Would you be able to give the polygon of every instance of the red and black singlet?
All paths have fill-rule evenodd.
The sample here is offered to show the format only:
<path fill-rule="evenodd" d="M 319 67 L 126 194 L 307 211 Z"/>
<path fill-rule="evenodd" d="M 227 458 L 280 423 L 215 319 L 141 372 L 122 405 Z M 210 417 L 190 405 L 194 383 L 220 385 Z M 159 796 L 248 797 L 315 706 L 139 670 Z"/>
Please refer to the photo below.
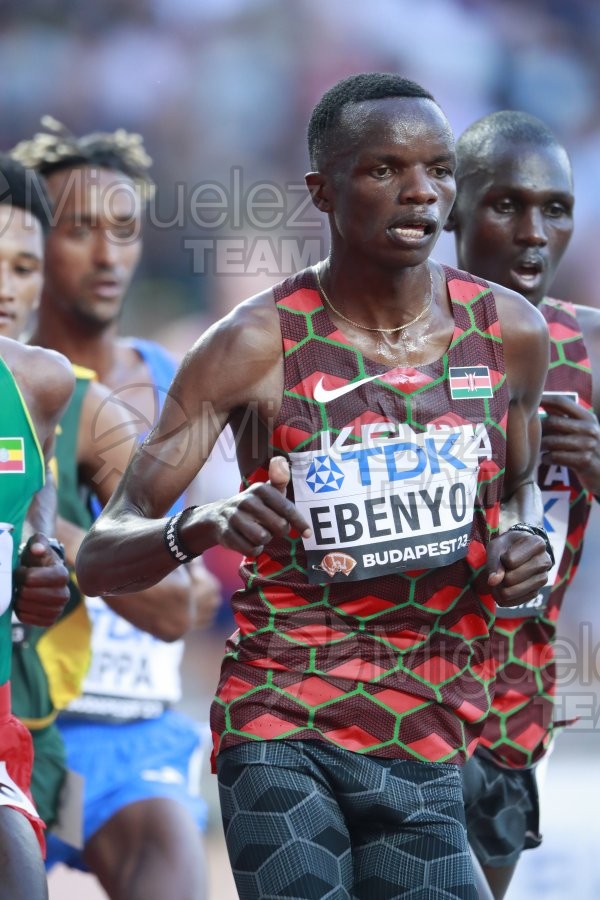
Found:
<path fill-rule="evenodd" d="M 501 336 L 494 298 L 486 282 L 448 267 L 445 272 L 455 323 L 451 344 L 441 359 L 418 368 L 387 368 L 363 356 L 332 323 L 318 290 L 313 270 L 307 270 L 275 287 L 285 358 L 285 394 L 272 436 L 271 453 L 290 458 L 294 485 L 290 495 L 313 525 L 313 540 L 306 548 L 298 535 L 271 542 L 258 559 L 245 559 L 241 569 L 245 587 L 232 597 L 238 631 L 229 640 L 211 716 L 216 751 L 250 740 L 320 739 L 353 751 L 385 757 L 463 763 L 473 751 L 489 708 L 494 671 L 489 636 L 496 606 L 478 577 L 485 563 L 487 542 L 497 530 L 505 460 L 508 401 Z M 264 461 L 248 481 L 265 480 L 268 460 Z"/>
<path fill-rule="evenodd" d="M 492 640 L 493 653 L 497 663 L 496 689 L 491 711 L 484 729 L 481 743 L 500 763 L 512 767 L 529 766 L 542 757 L 548 748 L 552 736 L 556 686 L 556 666 L 553 646 L 556 635 L 556 625 L 564 595 L 576 572 L 581 555 L 585 530 L 593 498 L 582 486 L 573 472 L 562 466 L 539 465 L 538 483 L 543 494 L 545 526 L 553 545 L 556 563 L 549 575 L 548 585 L 534 601 L 521 607 L 517 615 L 507 609 L 499 609 Z M 589 359 L 573 305 L 558 300 L 546 299 L 538 307 L 548 323 L 551 345 L 551 360 L 544 389 L 569 395 L 587 409 L 592 407 L 592 381 Z"/>

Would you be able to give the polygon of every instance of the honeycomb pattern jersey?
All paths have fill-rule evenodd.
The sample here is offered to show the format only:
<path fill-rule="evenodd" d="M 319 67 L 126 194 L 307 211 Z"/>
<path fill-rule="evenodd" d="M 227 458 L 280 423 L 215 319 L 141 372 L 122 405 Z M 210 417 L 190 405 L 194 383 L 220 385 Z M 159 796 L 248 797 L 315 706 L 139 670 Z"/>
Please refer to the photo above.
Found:
<path fill-rule="evenodd" d="M 528 767 L 544 755 L 552 736 L 556 670 L 553 648 L 557 621 L 565 592 L 574 576 L 581 556 L 584 534 L 593 498 L 582 486 L 573 472 L 561 466 L 539 465 L 538 482 L 543 494 L 545 519 L 544 524 L 555 549 L 556 567 L 550 574 L 550 587 L 538 598 L 541 608 L 536 615 L 527 614 L 536 610 L 522 610 L 522 615 L 506 618 L 502 617 L 507 610 L 500 610 L 493 635 L 492 644 L 497 666 L 496 690 L 491 712 L 484 729 L 481 744 L 502 764 L 514 767 Z M 573 306 L 564 302 L 547 298 L 538 307 L 548 323 L 551 343 L 551 360 L 544 390 L 577 394 L 578 402 L 588 410 L 592 406 L 592 384 L 589 360 Z"/>
<path fill-rule="evenodd" d="M 475 434 L 475 491 L 469 515 L 469 536 L 461 556 L 445 567 L 399 566 L 395 572 L 353 580 L 347 567 L 320 569 L 321 584 L 310 583 L 307 553 L 298 534 L 272 541 L 258 558 L 242 560 L 241 573 L 245 587 L 232 597 L 237 630 L 228 641 L 211 717 L 215 751 L 253 740 L 324 740 L 346 749 L 382 757 L 463 763 L 474 749 L 490 704 L 490 687 L 494 673 L 489 637 L 496 606 L 482 579 L 487 543 L 497 530 L 505 460 L 508 401 L 501 336 L 494 298 L 486 282 L 448 267 L 445 273 L 455 324 L 450 346 L 441 359 L 419 368 L 387 368 L 363 356 L 333 324 L 322 302 L 313 270 L 307 269 L 274 288 L 283 341 L 285 381 L 281 409 L 273 428 L 271 453 L 293 457 L 308 450 L 323 462 L 331 445 L 342 440 L 351 460 L 319 480 L 309 465 L 304 484 L 313 484 L 316 496 L 336 497 L 344 472 L 360 469 L 353 447 L 363 447 L 365 468 L 370 454 L 388 462 L 388 488 L 406 475 L 402 463 L 421 479 L 394 520 L 403 537 L 427 523 L 433 532 L 443 512 L 443 491 L 454 488 L 425 478 L 426 462 L 436 477 L 446 464 L 459 466 L 456 435 Z M 374 547 L 384 529 L 385 499 L 370 497 Z M 267 459 L 247 481 L 266 481 Z M 434 552 L 448 550 L 453 540 L 427 546 Z M 400 554 L 415 559 L 409 536 Z M 332 530 L 325 517 L 319 520 L 324 535 Z M 372 556 L 390 560 L 389 550 Z M 350 527 L 341 515 L 340 532 Z M 424 502 L 410 505 L 418 492 Z M 457 519 L 462 513 L 447 502 Z M 397 457 L 393 446 L 407 450 Z M 393 444 L 397 431 L 403 439 Z"/>

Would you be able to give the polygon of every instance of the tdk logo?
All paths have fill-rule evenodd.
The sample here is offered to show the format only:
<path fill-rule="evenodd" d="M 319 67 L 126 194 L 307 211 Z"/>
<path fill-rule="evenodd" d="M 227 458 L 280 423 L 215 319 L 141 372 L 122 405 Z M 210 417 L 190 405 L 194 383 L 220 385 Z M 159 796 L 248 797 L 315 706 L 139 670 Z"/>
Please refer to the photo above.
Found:
<path fill-rule="evenodd" d="M 461 458 L 453 453 L 453 445 L 459 440 L 459 434 L 455 433 L 445 437 L 442 441 L 433 437 L 424 437 L 423 446 L 411 441 L 391 442 L 384 445 L 367 448 L 363 447 L 340 454 L 343 461 L 356 460 L 358 464 L 360 483 L 364 486 L 371 485 L 371 465 L 375 464 L 381 472 L 381 462 L 383 457 L 386 474 L 390 482 L 412 479 L 418 477 L 428 468 L 432 475 L 439 474 L 442 469 L 463 470 L 467 468 Z M 406 466 L 408 461 L 408 468 L 398 469 L 398 462 L 400 458 Z"/>

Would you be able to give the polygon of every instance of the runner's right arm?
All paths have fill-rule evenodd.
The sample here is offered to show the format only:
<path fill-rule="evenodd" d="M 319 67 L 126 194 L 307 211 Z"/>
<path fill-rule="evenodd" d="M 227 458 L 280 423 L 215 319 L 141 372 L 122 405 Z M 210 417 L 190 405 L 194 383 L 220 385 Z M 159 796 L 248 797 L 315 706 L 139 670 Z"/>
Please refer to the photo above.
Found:
<path fill-rule="evenodd" d="M 167 548 L 164 536 L 166 523 L 165 512 L 186 489 L 208 457 L 218 437 L 234 411 L 251 407 L 264 423 L 270 419 L 282 393 L 282 347 L 278 318 L 270 291 L 240 305 L 229 316 L 208 330 L 184 359 L 171 386 L 159 423 L 136 453 L 110 502 L 83 542 L 76 565 L 79 581 L 86 593 L 121 594 L 148 587 L 179 565 Z M 286 461 L 278 457 L 271 463 L 270 482 L 255 485 L 231 498 L 192 509 L 179 533 L 186 547 L 198 555 L 216 543 L 255 556 L 273 536 L 287 533 L 292 525 L 302 533 L 309 527 L 283 493 L 290 475 Z"/>

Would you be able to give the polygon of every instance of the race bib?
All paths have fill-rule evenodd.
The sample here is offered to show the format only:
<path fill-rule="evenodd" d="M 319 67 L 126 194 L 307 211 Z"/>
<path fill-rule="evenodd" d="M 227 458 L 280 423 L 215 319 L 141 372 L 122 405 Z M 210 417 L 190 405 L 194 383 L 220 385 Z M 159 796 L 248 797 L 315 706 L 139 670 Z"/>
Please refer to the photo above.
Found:
<path fill-rule="evenodd" d="M 544 526 L 551 543 L 555 559 L 554 565 L 548 573 L 548 580 L 546 586 L 531 600 L 513 607 L 497 607 L 496 618 L 521 618 L 538 616 L 546 610 L 552 588 L 557 577 L 560 565 L 566 544 L 568 533 L 570 494 L 568 490 L 547 491 L 543 489 L 542 494 L 544 505 Z"/>
<path fill-rule="evenodd" d="M 92 713 L 97 705 L 89 702 L 95 697 L 102 698 L 102 709 L 107 710 L 106 700 L 123 701 L 123 718 L 133 718 L 144 716 L 140 710 L 147 707 L 152 709 L 155 716 L 167 705 L 177 702 L 182 694 L 179 669 L 183 652 L 183 641 L 169 643 L 161 641 L 135 627 L 112 611 L 100 597 L 88 598 L 86 602 L 92 625 L 92 661 L 84 682 L 83 695 L 68 706 L 68 712 Z M 109 702 L 110 715 L 118 715 L 119 702 Z"/>
<path fill-rule="evenodd" d="M 13 539 L 12 537 L 13 525 L 8 523 L 0 523 L 0 615 L 6 612 L 10 605 L 12 599 L 13 581 Z"/>
<path fill-rule="evenodd" d="M 298 510 L 311 525 L 313 535 L 305 540 L 310 583 L 366 579 L 409 570 L 434 568 L 449 565 L 467 554 L 472 526 L 480 457 L 488 457 L 489 443 L 484 428 L 471 425 L 430 429 L 423 433 L 414 432 L 409 426 L 382 422 L 364 426 L 360 441 L 350 441 L 351 429 L 343 429 L 333 443 L 329 443 L 329 433 L 322 433 L 321 450 L 290 453 L 295 501 Z"/>

